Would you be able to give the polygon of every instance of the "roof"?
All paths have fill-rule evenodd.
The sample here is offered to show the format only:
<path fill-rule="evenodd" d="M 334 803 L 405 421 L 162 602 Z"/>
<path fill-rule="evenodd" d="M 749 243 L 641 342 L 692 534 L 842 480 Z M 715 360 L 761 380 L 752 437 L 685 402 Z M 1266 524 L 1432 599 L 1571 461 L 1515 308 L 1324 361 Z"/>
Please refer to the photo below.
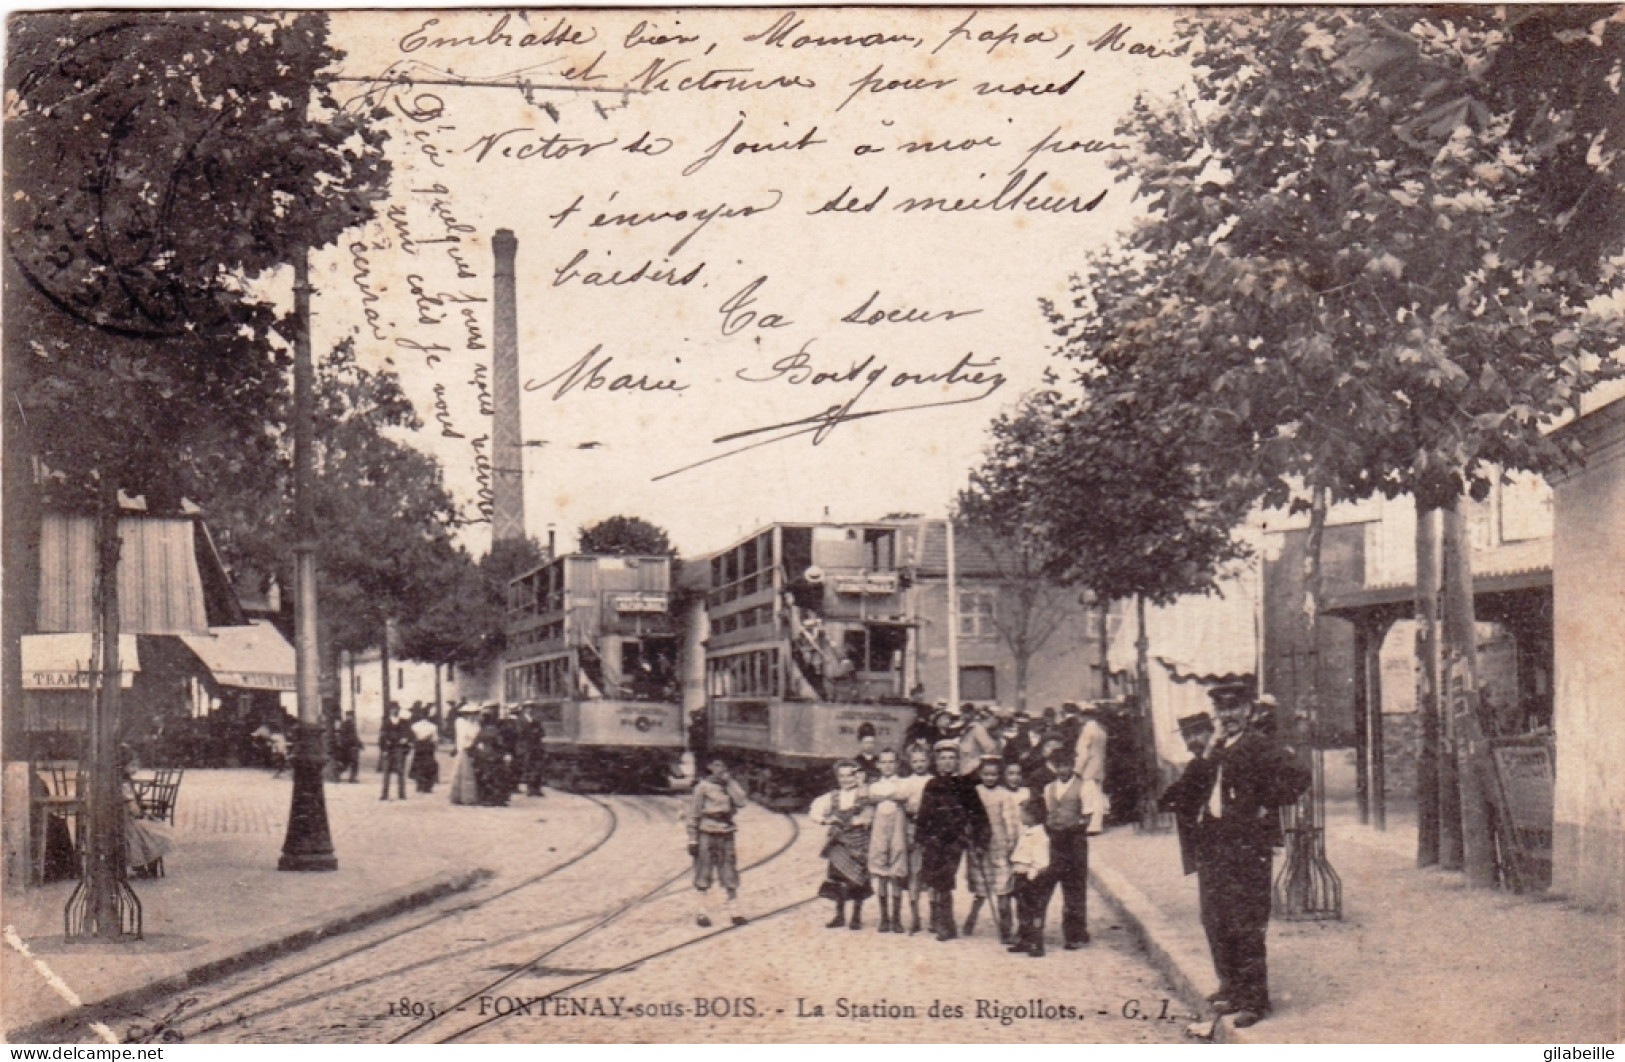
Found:
<path fill-rule="evenodd" d="M 1553 546 L 1551 537 L 1502 544 L 1490 549 L 1472 551 L 1474 595 L 1478 596 L 1551 587 Z M 1378 606 L 1408 604 L 1415 599 L 1415 587 L 1413 581 L 1371 584 L 1358 589 L 1326 595 L 1322 612 L 1349 618 L 1348 614 Z"/>
<path fill-rule="evenodd" d="M 1002 569 L 999 560 L 1000 546 L 998 537 L 975 526 L 956 520 L 954 527 L 956 577 L 963 577 L 1011 575 L 1014 565 L 1005 565 Z M 931 519 L 916 522 L 913 531 L 915 538 L 914 548 L 903 556 L 911 558 L 911 564 L 922 577 L 947 577 L 947 520 Z"/>
<path fill-rule="evenodd" d="M 207 635 L 180 635 L 180 639 L 206 666 L 220 685 L 249 689 L 296 690 L 296 662 L 294 648 L 273 625 L 263 620 L 248 625 L 210 628 Z"/>

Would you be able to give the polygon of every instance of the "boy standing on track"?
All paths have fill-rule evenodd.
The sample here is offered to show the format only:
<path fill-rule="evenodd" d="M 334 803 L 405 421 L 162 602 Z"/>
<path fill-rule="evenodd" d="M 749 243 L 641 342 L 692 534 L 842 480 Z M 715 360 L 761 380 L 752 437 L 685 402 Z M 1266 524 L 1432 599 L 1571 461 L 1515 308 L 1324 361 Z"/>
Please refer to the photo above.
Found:
<path fill-rule="evenodd" d="M 726 894 L 726 909 L 733 925 L 743 925 L 746 920 L 736 908 L 739 879 L 735 841 L 737 812 L 745 806 L 748 798 L 740 784 L 731 778 L 726 762 L 718 757 L 712 757 L 708 764 L 708 775 L 695 784 L 685 816 L 689 844 L 688 851 L 694 862 L 694 884 L 701 897 L 697 924 L 702 927 L 711 927 L 709 891 L 714 879 L 721 884 Z"/>

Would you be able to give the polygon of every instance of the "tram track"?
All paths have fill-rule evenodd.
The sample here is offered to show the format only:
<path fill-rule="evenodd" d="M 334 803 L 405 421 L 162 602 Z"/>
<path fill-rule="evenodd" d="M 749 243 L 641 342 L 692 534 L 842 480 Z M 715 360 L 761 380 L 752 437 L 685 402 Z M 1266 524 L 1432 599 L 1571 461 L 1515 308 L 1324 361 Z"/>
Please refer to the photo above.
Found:
<path fill-rule="evenodd" d="M 689 864 L 604 915 L 592 913 L 541 926 L 534 926 L 491 940 L 485 940 L 348 982 L 338 989 L 321 989 L 244 1012 L 236 1012 L 198 1028 L 195 1024 L 199 1019 L 263 997 L 276 990 L 317 975 L 355 957 L 446 921 L 454 916 L 467 914 L 534 887 L 562 872 L 579 865 L 608 845 L 621 829 L 623 817 L 609 804 L 589 794 L 578 794 L 603 809 L 608 819 L 607 829 L 587 848 L 564 862 L 473 902 L 447 908 L 394 934 L 373 940 L 209 1004 L 205 1008 L 177 1016 L 174 1022 L 187 1040 L 196 1040 L 223 1029 L 243 1025 L 393 979 L 407 973 L 490 952 L 524 940 L 586 922 L 590 924 L 498 979 L 498 985 L 528 973 L 558 951 L 603 930 L 634 909 L 673 893 L 675 885 L 692 872 Z M 801 829 L 793 816 L 783 815 L 790 828 L 787 839 L 770 852 L 741 869 L 742 874 L 765 866 L 794 847 Z M 669 809 L 664 803 L 652 810 L 648 799 L 629 798 L 615 801 L 650 822 L 663 818 L 675 824 L 676 814 L 656 814 Z M 469 999 L 491 990 L 488 986 L 472 994 Z"/>
<path fill-rule="evenodd" d="M 609 969 L 598 972 L 546 993 L 531 998 L 526 1002 L 532 1005 L 539 1004 L 610 977 L 633 970 L 651 961 L 709 942 L 727 934 L 747 929 L 814 902 L 820 897 L 811 896 L 753 916 L 745 925 L 731 925 L 714 929 L 701 935 L 636 957 Z M 518 1011 L 491 1015 L 462 1028 L 448 1036 L 435 1041 L 440 1044 L 454 1043 L 471 1033 L 490 1026 L 514 1016 Z M 391 1043 L 404 1042 L 398 1038 Z"/>
<path fill-rule="evenodd" d="M 607 844 L 620 827 L 619 817 L 610 805 L 589 795 L 581 796 L 604 811 L 608 818 L 607 828 L 590 846 L 566 860 L 473 902 L 456 904 L 437 911 L 433 915 L 388 936 L 383 936 L 279 977 L 270 982 L 188 1012 L 182 1020 L 188 1023 L 314 974 L 347 960 L 443 922 L 453 917 L 480 909 L 537 884 L 585 860 Z M 192 1032 L 194 1037 L 239 1021 L 236 1017 L 228 1022 L 220 1022 Z"/>
<path fill-rule="evenodd" d="M 666 896 L 673 885 L 691 872 L 689 867 L 684 868 L 633 900 L 623 904 L 603 916 L 585 929 L 554 945 L 500 977 L 467 994 L 442 1013 L 423 1020 L 392 1039 L 390 1043 L 401 1043 L 457 1013 L 468 1004 L 535 970 L 547 959 L 613 924 L 625 915 L 643 905 Z M 703 934 L 592 975 L 535 998 L 543 1001 L 636 967 L 642 963 L 745 927 L 729 925 Z M 800 824 L 791 813 L 778 812 L 791 827 L 789 837 L 773 851 L 740 869 L 741 875 L 757 870 L 775 861 L 793 848 L 800 837 Z M 450 1043 L 509 1015 L 486 1017 L 435 1042 Z M 811 902 L 815 896 L 756 915 L 746 925 L 768 919 Z"/>

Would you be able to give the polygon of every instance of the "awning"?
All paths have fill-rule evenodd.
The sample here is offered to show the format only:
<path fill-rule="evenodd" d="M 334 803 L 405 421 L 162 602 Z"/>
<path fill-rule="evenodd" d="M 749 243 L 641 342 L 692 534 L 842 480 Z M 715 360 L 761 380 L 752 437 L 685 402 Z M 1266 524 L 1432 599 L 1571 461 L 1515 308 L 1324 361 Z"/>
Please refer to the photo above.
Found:
<path fill-rule="evenodd" d="M 1177 721 L 1181 716 L 1212 711 L 1206 691 L 1210 683 L 1253 676 L 1257 665 L 1256 576 L 1250 572 L 1220 581 L 1217 595 L 1180 597 L 1173 605 L 1148 607 L 1146 621 L 1150 661 L 1150 696 L 1158 753 L 1164 761 L 1178 766 L 1191 756 L 1178 736 Z M 1137 625 L 1131 609 L 1108 647 L 1108 665 L 1115 671 L 1131 671 L 1137 664 Z"/>
<path fill-rule="evenodd" d="M 47 690 L 89 689 L 91 685 L 91 666 L 93 655 L 93 635 L 89 633 L 51 633 L 26 635 L 21 638 L 22 685 L 24 689 Z M 133 685 L 134 672 L 140 670 L 136 635 L 120 634 L 119 642 L 120 686 L 127 688 Z"/>
<path fill-rule="evenodd" d="M 296 689 L 296 664 L 294 648 L 273 625 L 264 621 L 256 621 L 248 626 L 212 627 L 208 635 L 180 635 L 180 640 L 197 655 L 220 685 L 239 688 L 287 691 Z"/>

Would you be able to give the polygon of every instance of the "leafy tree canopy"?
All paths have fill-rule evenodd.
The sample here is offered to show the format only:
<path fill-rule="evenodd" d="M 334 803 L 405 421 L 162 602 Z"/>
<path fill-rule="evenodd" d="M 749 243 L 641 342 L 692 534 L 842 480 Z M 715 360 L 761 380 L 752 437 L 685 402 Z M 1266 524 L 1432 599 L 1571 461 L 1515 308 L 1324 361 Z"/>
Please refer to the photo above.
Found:
<path fill-rule="evenodd" d="M 338 114 L 322 79 L 341 55 L 327 45 L 324 14 L 121 12 L 23 13 L 8 20 L 5 141 L 5 334 L 8 458 L 35 455 L 55 474 L 58 492 L 80 498 L 111 482 L 161 508 L 202 493 L 203 465 L 235 475 L 269 460 L 285 417 L 286 327 L 270 307 L 247 300 L 242 282 L 365 219 L 386 186 L 383 134 L 362 116 Z"/>
<path fill-rule="evenodd" d="M 638 517 L 613 516 L 580 531 L 580 550 L 584 553 L 632 555 L 676 556 L 676 550 L 671 544 L 667 532 L 650 522 Z"/>
<path fill-rule="evenodd" d="M 1232 463 L 1227 478 L 1262 487 L 1267 504 L 1285 504 L 1297 485 L 1326 489 L 1333 500 L 1413 492 L 1427 505 L 1445 504 L 1466 489 L 1480 495 L 1503 469 L 1549 470 L 1568 456 L 1542 431 L 1599 380 L 1619 374 L 1620 319 L 1600 302 L 1618 280 L 1619 230 L 1610 217 L 1589 230 L 1616 232 L 1606 247 L 1575 255 L 1575 228 L 1591 226 L 1593 204 L 1619 204 L 1623 169 L 1599 115 L 1618 108 L 1622 28 L 1613 12 L 1600 10 L 1583 31 L 1485 9 L 1469 12 L 1404 9 L 1260 9 L 1189 19 L 1180 33 L 1194 45 L 1195 98 L 1154 105 L 1142 99 L 1117 130 L 1134 148 L 1115 164 L 1149 201 L 1149 216 L 1116 251 L 1097 256 L 1073 283 L 1073 313 L 1050 312 L 1085 393 L 1120 401 L 1152 380 L 1173 423 L 1199 435 L 1204 460 Z M 1532 97 L 1529 68 L 1512 62 L 1508 53 L 1525 57 L 1579 51 L 1575 64 L 1535 64 L 1544 81 Z M 1589 139 L 1574 134 L 1580 122 L 1597 125 Z"/>
<path fill-rule="evenodd" d="M 100 328 L 136 335 L 176 335 L 235 312 L 242 280 L 288 262 L 299 247 L 326 245 L 344 229 L 367 220 L 389 174 L 380 149 L 386 134 L 366 115 L 340 112 L 324 78 L 342 55 L 327 44 L 327 17 L 322 13 L 180 12 L 23 13 L 9 21 L 6 127 L 7 249 L 32 285 L 65 312 Z"/>
<path fill-rule="evenodd" d="M 532 538 L 497 540 L 477 564 L 460 564 L 452 571 L 445 587 L 433 597 L 427 608 L 410 617 L 403 626 L 401 648 L 411 658 L 479 669 L 494 665 L 506 647 L 505 628 L 508 582 L 546 563 L 547 551 Z"/>
<path fill-rule="evenodd" d="M 1216 481 L 1216 474 L 1192 448 L 1188 434 L 1159 411 L 1150 392 L 1119 401 L 1067 399 L 1055 390 L 1031 394 L 1016 411 L 994 421 L 990 449 L 957 502 L 960 514 L 1021 548 L 1022 563 L 1062 582 L 1087 588 L 1101 601 L 1141 596 L 1163 604 L 1182 594 L 1211 592 L 1222 566 L 1246 553 L 1229 533 L 1244 514 L 1252 494 Z"/>

